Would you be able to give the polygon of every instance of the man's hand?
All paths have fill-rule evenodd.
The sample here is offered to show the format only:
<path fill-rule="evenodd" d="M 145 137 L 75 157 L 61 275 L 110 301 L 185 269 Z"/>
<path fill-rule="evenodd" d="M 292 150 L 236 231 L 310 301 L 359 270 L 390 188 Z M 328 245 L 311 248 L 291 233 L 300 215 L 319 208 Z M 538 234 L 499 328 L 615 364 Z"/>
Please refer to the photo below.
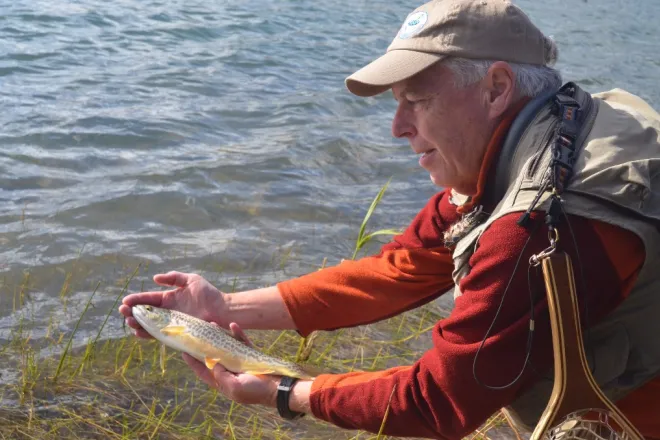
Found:
<path fill-rule="evenodd" d="M 236 374 L 229 371 L 219 364 L 214 365 L 213 370 L 209 370 L 205 365 L 187 354 L 183 354 L 183 358 L 199 378 L 209 386 L 215 388 L 228 398 L 241 404 L 259 404 L 275 408 L 276 406 L 277 389 L 281 376 L 266 375 Z M 289 402 L 291 410 L 301 412 L 310 412 L 309 405 L 309 391 L 312 381 L 298 381 L 294 387 L 293 392 Z M 236 323 L 232 322 L 229 326 L 233 336 L 252 347 L 251 342 Z M 304 386 L 298 386 L 304 382 Z"/>
<path fill-rule="evenodd" d="M 234 374 L 218 363 L 212 370 L 208 369 L 205 364 L 184 353 L 183 358 L 199 378 L 209 386 L 215 388 L 230 399 L 242 404 L 260 404 L 274 407 L 276 400 L 277 388 L 279 381 L 278 377 L 268 375 Z M 234 336 L 249 346 L 253 345 L 237 324 L 232 322 L 228 327 Z"/>
<path fill-rule="evenodd" d="M 276 376 L 265 375 L 261 376 L 239 373 L 241 374 L 235 374 L 227 370 L 219 364 L 216 364 L 213 370 L 209 370 L 204 364 L 184 353 L 183 357 L 186 362 L 192 369 L 198 377 L 210 387 L 215 388 L 221 393 L 230 399 L 242 404 L 258 404 L 275 407 L 276 402 L 277 388 L 280 378 Z"/>
<path fill-rule="evenodd" d="M 150 334 L 143 330 L 137 321 L 133 318 L 131 309 L 134 305 L 145 304 L 176 310 L 195 316 L 206 321 L 214 322 L 226 328 L 229 324 L 225 308 L 225 295 L 199 275 L 172 271 L 165 274 L 156 274 L 153 281 L 162 286 L 174 287 L 173 289 L 162 291 L 143 292 L 128 295 L 123 300 L 119 310 L 126 318 L 126 323 L 132 328 L 136 330 L 136 337 L 151 338 Z"/>
<path fill-rule="evenodd" d="M 126 323 L 135 330 L 138 337 L 151 338 L 140 326 L 133 317 L 131 309 L 134 305 L 143 304 L 181 311 L 207 321 L 216 323 L 227 329 L 230 322 L 238 322 L 243 328 L 260 329 L 297 329 L 276 286 L 229 294 L 222 293 L 202 277 L 198 275 L 172 271 L 165 274 L 156 274 L 153 279 L 157 284 L 175 288 L 165 291 L 144 292 L 127 295 L 118 310 L 126 317 Z"/>

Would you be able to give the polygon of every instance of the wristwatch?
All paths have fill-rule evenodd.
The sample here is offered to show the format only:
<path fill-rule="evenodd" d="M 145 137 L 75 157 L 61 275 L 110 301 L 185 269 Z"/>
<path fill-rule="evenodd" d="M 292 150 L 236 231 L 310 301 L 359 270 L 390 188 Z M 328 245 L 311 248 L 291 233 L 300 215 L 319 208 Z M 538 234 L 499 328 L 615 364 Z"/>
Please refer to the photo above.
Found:
<path fill-rule="evenodd" d="M 298 379 L 286 376 L 283 376 L 277 388 L 277 409 L 280 416 L 288 420 L 293 420 L 302 417 L 306 413 L 292 411 L 289 407 L 289 399 L 291 390 L 293 386 Z"/>

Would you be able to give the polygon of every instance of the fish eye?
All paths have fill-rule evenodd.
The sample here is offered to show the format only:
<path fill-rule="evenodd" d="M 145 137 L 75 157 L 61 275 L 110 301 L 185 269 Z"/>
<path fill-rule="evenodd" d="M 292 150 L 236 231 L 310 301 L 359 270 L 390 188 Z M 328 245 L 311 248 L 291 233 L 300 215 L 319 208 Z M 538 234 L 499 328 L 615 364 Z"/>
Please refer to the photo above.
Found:
<path fill-rule="evenodd" d="M 152 311 L 152 307 L 150 305 L 146 305 L 148 306 L 145 306 L 145 309 L 148 311 Z"/>

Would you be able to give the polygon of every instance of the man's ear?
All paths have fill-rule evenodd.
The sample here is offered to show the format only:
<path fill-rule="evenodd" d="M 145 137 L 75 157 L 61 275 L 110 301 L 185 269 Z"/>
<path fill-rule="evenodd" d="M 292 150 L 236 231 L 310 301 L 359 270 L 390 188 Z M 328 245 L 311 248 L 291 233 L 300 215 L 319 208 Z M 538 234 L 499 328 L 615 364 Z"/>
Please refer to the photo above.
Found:
<path fill-rule="evenodd" d="M 511 67 L 507 62 L 499 61 L 491 65 L 484 79 L 484 98 L 486 107 L 488 111 L 488 116 L 490 120 L 498 119 L 510 106 L 515 100 L 515 75 Z"/>

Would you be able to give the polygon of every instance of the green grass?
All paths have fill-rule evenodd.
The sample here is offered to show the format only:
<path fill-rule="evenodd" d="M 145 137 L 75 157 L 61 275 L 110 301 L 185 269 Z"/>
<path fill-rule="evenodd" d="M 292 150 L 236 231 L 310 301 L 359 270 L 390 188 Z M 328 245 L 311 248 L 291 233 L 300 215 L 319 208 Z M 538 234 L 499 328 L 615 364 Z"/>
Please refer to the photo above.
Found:
<path fill-rule="evenodd" d="M 257 406 L 243 406 L 230 401 L 196 379 L 181 358 L 180 353 L 168 350 L 163 354 L 160 344 L 135 338 L 129 334 L 119 339 L 102 340 L 102 333 L 110 321 L 118 322 L 117 304 L 127 291 L 145 290 L 144 281 L 137 280 L 151 275 L 148 262 L 131 265 L 123 262 L 116 282 L 107 287 L 96 282 L 70 332 L 59 331 L 60 321 L 67 315 L 39 316 L 30 307 L 30 292 L 37 289 L 28 271 L 12 290 L 3 279 L 0 283 L 12 308 L 20 318 L 9 336 L 9 343 L 0 346 L 0 368 L 17 373 L 16 378 L 0 388 L 0 439 L 199 439 L 216 438 L 239 439 L 387 439 L 381 434 L 344 430 L 308 416 L 294 423 L 281 420 L 274 410 Z M 446 313 L 435 304 L 431 304 L 375 324 L 332 332 L 315 332 L 305 340 L 292 331 L 247 331 L 257 348 L 275 355 L 292 360 L 305 361 L 331 372 L 371 371 L 413 363 L 431 344 L 429 330 Z M 71 306 L 71 296 L 85 276 L 81 263 L 77 260 L 64 275 L 59 297 L 63 310 Z M 377 236 L 396 234 L 398 230 L 384 230 L 367 233 L 367 223 L 385 193 L 387 183 L 376 196 L 360 228 L 352 258 L 371 240 Z M 469 438 L 486 438 L 506 424 L 505 416 L 498 414 Z M 93 311 L 99 328 L 88 335 L 86 344 L 75 346 L 73 341 L 81 341 L 78 329 L 87 328 Z M 31 331 L 36 323 L 48 323 L 47 343 L 33 341 Z M 113 291 L 112 304 L 105 310 L 98 310 L 94 300 L 108 290 Z M 282 268 L 290 257 L 290 251 L 271 261 L 274 267 Z M 507 435 L 513 438 L 513 431 L 505 427 Z M 383 421 L 384 427 L 389 411 L 389 405 Z"/>
<path fill-rule="evenodd" d="M 402 232 L 402 230 L 396 229 L 389 229 L 379 230 L 369 233 L 366 232 L 366 227 L 368 222 L 376 208 L 382 199 L 391 180 L 390 178 L 381 189 L 372 202 L 364 218 L 359 230 L 355 245 L 355 248 L 351 259 L 355 259 L 357 257 L 358 253 L 366 244 L 377 236 L 385 235 L 386 236 L 396 235 Z"/>

